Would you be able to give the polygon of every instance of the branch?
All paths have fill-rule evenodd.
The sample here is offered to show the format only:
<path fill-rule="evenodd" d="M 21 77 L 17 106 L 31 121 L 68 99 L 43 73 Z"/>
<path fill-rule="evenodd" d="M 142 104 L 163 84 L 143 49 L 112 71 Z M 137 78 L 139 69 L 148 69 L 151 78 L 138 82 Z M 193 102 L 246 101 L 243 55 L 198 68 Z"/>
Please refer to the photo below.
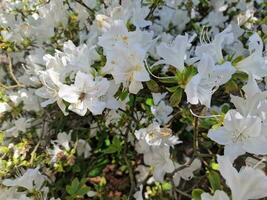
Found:
<path fill-rule="evenodd" d="M 8 65 L 7 70 L 11 78 L 15 83 L 15 85 L 11 85 L 9 86 L 4 84 L 0 82 L 0 87 L 4 88 L 5 89 L 12 89 L 20 87 L 25 87 L 25 85 L 21 84 L 17 79 L 13 71 L 13 67 L 11 58 L 8 54 L 7 56 L 8 60 Z"/>
<path fill-rule="evenodd" d="M 128 197 L 128 200 L 131 199 L 132 199 L 133 194 L 135 190 L 135 179 L 132 167 L 130 161 L 128 160 L 127 153 L 128 149 L 127 142 L 127 137 L 130 131 L 131 125 L 131 121 L 128 125 L 128 126 L 125 132 L 124 139 L 125 147 L 123 152 L 123 156 L 129 172 L 130 182 L 131 185 Z"/>
<path fill-rule="evenodd" d="M 94 16 L 95 13 L 94 10 L 89 7 L 83 2 L 80 0 L 75 0 L 75 2 L 76 2 L 84 7 Z"/>

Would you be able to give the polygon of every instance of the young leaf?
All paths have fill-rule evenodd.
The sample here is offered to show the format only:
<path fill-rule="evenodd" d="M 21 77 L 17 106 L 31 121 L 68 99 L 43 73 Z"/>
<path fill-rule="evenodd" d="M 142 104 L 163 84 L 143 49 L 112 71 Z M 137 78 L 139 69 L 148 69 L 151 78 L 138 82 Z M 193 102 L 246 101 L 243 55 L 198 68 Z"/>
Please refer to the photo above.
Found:
<path fill-rule="evenodd" d="M 171 95 L 170 100 L 170 105 L 174 107 L 178 106 L 182 98 L 183 92 L 182 88 L 179 88 Z"/>
<path fill-rule="evenodd" d="M 201 200 L 201 195 L 204 191 L 201 189 L 194 189 L 192 192 L 192 200 Z"/>
<path fill-rule="evenodd" d="M 220 190 L 221 188 L 221 182 L 220 175 L 215 171 L 210 171 L 209 170 L 208 179 L 214 193 L 216 190 Z"/>

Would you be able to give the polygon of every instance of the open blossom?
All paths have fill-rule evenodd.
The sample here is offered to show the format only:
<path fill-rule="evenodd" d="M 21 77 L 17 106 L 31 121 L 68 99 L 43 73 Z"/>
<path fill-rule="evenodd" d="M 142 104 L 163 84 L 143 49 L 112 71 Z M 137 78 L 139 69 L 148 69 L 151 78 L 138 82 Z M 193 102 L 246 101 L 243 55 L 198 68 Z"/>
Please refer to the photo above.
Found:
<path fill-rule="evenodd" d="M 203 55 L 207 54 L 213 59 L 215 63 L 220 63 L 224 60 L 222 51 L 225 45 L 228 45 L 233 43 L 234 41 L 234 36 L 231 25 L 225 29 L 225 30 L 220 33 L 215 35 L 214 39 L 209 43 L 204 43 L 196 47 L 196 52 L 195 50 L 196 56 L 200 59 L 201 59 Z"/>
<path fill-rule="evenodd" d="M 144 160 L 145 164 L 150 165 L 154 167 L 153 176 L 157 181 L 163 181 L 165 173 L 171 173 L 175 168 L 174 162 L 170 159 L 170 155 L 169 148 L 177 144 L 181 143 L 176 136 L 172 136 L 170 129 L 164 128 L 160 128 L 159 124 L 155 122 L 147 127 L 148 128 L 141 129 L 135 132 L 135 135 L 138 140 L 135 148 L 137 152 L 144 154 Z"/>
<path fill-rule="evenodd" d="M 236 68 L 241 71 L 243 71 L 247 73 L 257 79 L 261 79 L 263 77 L 267 76 L 267 65 L 263 56 L 263 43 L 260 37 L 257 33 L 254 33 L 249 39 L 249 44 L 248 42 L 249 47 L 250 55 L 239 62 L 237 63 Z"/>
<path fill-rule="evenodd" d="M 187 97 L 187 101 L 191 103 L 192 104 L 196 104 L 200 103 L 205 106 L 210 107 L 212 94 L 217 90 L 219 86 L 225 83 L 230 80 L 232 75 L 234 74 L 236 70 L 232 67 L 231 63 L 227 62 L 223 64 L 219 65 L 215 65 L 215 63 L 213 59 L 210 55 L 206 54 L 204 54 L 197 66 L 198 72 L 187 84 L 185 90 Z"/>
<path fill-rule="evenodd" d="M 2 114 L 10 110 L 12 108 L 5 102 L 0 102 L 0 114 Z"/>
<path fill-rule="evenodd" d="M 6 137 L 18 137 L 20 133 L 26 133 L 27 129 L 31 127 L 31 123 L 32 119 L 28 119 L 24 117 L 20 117 L 20 118 L 14 120 L 10 123 L 4 123 L 2 129 L 4 129 L 4 130 Z"/>
<path fill-rule="evenodd" d="M 41 174 L 38 167 L 33 169 L 28 169 L 20 176 L 14 179 L 7 179 L 3 180 L 2 184 L 6 186 L 21 187 L 25 188 L 30 191 L 32 191 L 35 189 L 40 191 L 44 183 L 47 179 L 47 177 Z"/>
<path fill-rule="evenodd" d="M 249 115 L 253 115 L 257 116 L 261 118 L 264 123 L 266 118 L 265 115 L 266 111 L 267 112 L 266 108 L 267 102 L 266 97 L 267 99 L 267 92 L 265 91 L 261 91 L 255 79 L 251 76 L 250 75 L 246 85 L 242 87 L 242 89 L 245 93 L 244 97 L 235 96 L 231 95 L 231 101 L 234 105 L 236 108 L 238 112 L 245 116 Z"/>
<path fill-rule="evenodd" d="M 258 169 L 257 169 L 250 167 L 245 166 L 238 172 L 232 165 L 229 158 L 225 156 L 217 156 L 219 167 L 219 171 L 226 181 L 226 183 L 229 187 L 231 189 L 232 199 L 235 200 L 242 200 L 259 199 L 267 196 L 267 178 L 264 172 Z"/>
<path fill-rule="evenodd" d="M 157 52 L 159 56 L 163 58 L 164 59 L 157 62 L 167 64 L 173 66 L 179 70 L 182 71 L 184 68 L 184 61 L 186 57 L 186 51 L 190 43 L 189 43 L 188 39 L 188 35 L 182 36 L 183 35 L 179 35 L 172 41 L 173 42 L 169 44 L 162 42 L 157 48 Z"/>
<path fill-rule="evenodd" d="M 266 144 L 267 140 L 261 131 L 261 119 L 256 116 L 243 116 L 235 110 L 230 110 L 226 115 L 224 121 L 224 126 L 217 129 L 211 129 L 208 134 L 208 137 L 214 141 L 222 145 L 225 145 L 224 154 L 229 157 L 233 160 L 239 156 L 245 154 L 246 152 L 264 155 L 267 154 L 267 148 Z"/>
<path fill-rule="evenodd" d="M 135 135 L 139 141 L 144 141 L 147 145 L 156 146 L 164 145 L 171 146 L 181 143 L 177 137 L 172 135 L 172 133 L 171 129 L 165 128 L 160 128 L 159 124 L 155 122 L 151 124 L 146 128 L 141 129 L 135 132 Z"/>
<path fill-rule="evenodd" d="M 59 107 L 66 116 L 67 114 L 66 110 L 65 112 L 66 107 L 64 103 L 63 102 L 62 98 L 60 98 L 58 93 L 59 91 L 59 87 L 64 84 L 59 80 L 60 78 L 60 74 L 52 69 L 50 69 L 45 71 L 40 75 L 40 79 L 43 84 L 43 86 L 35 91 L 36 95 L 46 100 L 41 103 L 41 107 L 45 107 L 56 102 Z"/>
<path fill-rule="evenodd" d="M 142 82 L 149 81 L 150 79 L 149 73 L 147 72 L 144 64 L 144 60 L 146 55 L 146 52 L 141 48 L 137 46 L 135 46 L 130 49 L 125 49 L 122 47 L 114 47 L 112 52 L 107 53 L 107 63 L 105 67 L 103 69 L 104 72 L 112 74 L 113 77 L 116 84 L 118 84 L 122 83 L 125 88 L 129 88 L 129 92 L 135 94 L 137 94 L 143 87 Z"/>
<path fill-rule="evenodd" d="M 189 166 L 184 168 L 185 169 L 180 170 L 174 174 L 173 179 L 175 186 L 179 186 L 181 178 L 188 181 L 189 180 L 194 176 L 193 172 L 201 168 L 201 161 L 197 159 L 195 159 Z M 175 163 L 175 168 L 177 168 L 181 167 L 181 165 L 177 163 Z M 187 160 L 185 164 L 186 164 L 190 161 Z"/>
<path fill-rule="evenodd" d="M 152 39 L 153 34 L 149 32 L 137 30 L 130 32 L 128 31 L 126 26 L 123 21 L 116 20 L 112 26 L 100 37 L 98 44 L 103 47 L 105 53 L 107 58 L 107 62 L 102 71 L 105 73 L 112 74 L 113 77 L 116 84 L 120 84 L 122 83 L 125 88 L 129 88 L 129 92 L 135 94 L 139 92 L 143 87 L 142 82 L 149 81 L 150 77 L 145 67 L 144 62 L 146 55 L 147 51 L 151 45 Z"/>
<path fill-rule="evenodd" d="M 26 196 L 28 195 L 24 192 L 18 192 L 16 188 L 10 187 L 12 188 L 0 188 L 0 199 L 13 200 L 32 200 L 32 198 Z"/>
<path fill-rule="evenodd" d="M 87 110 L 90 110 L 94 115 L 101 114 L 108 105 L 106 103 L 103 98 L 107 93 L 110 86 L 110 82 L 106 78 L 98 77 L 94 77 L 90 74 L 86 74 L 82 72 L 78 72 L 75 78 L 74 84 L 70 85 L 62 85 L 59 90 L 59 96 L 66 101 L 70 103 L 68 109 L 82 116 L 86 114 Z"/>
<path fill-rule="evenodd" d="M 173 108 L 171 106 L 167 105 L 165 101 L 163 100 L 165 97 L 167 93 L 159 94 L 161 93 L 152 93 L 154 104 L 155 105 L 151 106 L 151 111 L 154 116 L 156 120 L 160 125 L 164 125 L 164 124 L 168 123 L 168 122 L 172 117 L 171 113 L 173 112 Z"/>

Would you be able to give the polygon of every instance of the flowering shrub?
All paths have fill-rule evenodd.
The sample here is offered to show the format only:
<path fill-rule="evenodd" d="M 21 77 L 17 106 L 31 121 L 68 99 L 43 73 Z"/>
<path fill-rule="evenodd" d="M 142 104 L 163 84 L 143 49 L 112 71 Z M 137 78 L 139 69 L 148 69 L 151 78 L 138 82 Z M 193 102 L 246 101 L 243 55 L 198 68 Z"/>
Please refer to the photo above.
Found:
<path fill-rule="evenodd" d="M 267 153 L 267 91 L 266 87 L 267 67 L 267 2 L 262 0 L 79 0 L 1 0 L 0 5 L 0 185 L 0 200 L 21 200 L 138 199 L 151 199 L 236 200 L 262 199 L 267 197 L 266 157 Z"/>

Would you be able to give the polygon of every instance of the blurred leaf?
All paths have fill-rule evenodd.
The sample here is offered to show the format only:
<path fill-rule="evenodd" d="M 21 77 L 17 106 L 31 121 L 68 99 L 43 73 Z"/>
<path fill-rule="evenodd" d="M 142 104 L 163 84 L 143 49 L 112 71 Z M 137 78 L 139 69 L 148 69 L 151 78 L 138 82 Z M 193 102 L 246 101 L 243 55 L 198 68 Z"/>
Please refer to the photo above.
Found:
<path fill-rule="evenodd" d="M 66 188 L 66 192 L 67 190 L 68 194 L 73 195 L 77 192 L 80 185 L 79 182 L 78 178 L 76 178 L 72 181 L 71 185 L 67 185 Z"/>
<path fill-rule="evenodd" d="M 183 93 L 183 89 L 181 88 L 179 88 L 171 95 L 170 100 L 170 105 L 174 107 L 177 107 L 179 104 L 182 98 Z"/>
<path fill-rule="evenodd" d="M 121 141 L 118 137 L 114 137 L 112 141 L 112 143 L 107 149 L 103 150 L 104 153 L 108 154 L 117 153 L 115 152 L 120 152 L 122 149 Z"/>
<path fill-rule="evenodd" d="M 201 189 L 194 189 L 192 192 L 192 200 L 201 200 L 201 195 L 204 191 Z"/>
<path fill-rule="evenodd" d="M 216 190 L 220 190 L 221 188 L 221 179 L 219 174 L 215 171 L 209 171 L 208 174 L 208 179 L 214 193 Z"/>
<path fill-rule="evenodd" d="M 157 82 L 153 80 L 149 80 L 151 81 L 147 81 L 146 84 L 148 88 L 150 91 L 155 93 L 160 92 L 160 88 Z"/>
<path fill-rule="evenodd" d="M 170 92 L 173 93 L 180 87 L 178 86 L 174 86 L 173 87 L 169 87 L 165 88 Z"/>
<path fill-rule="evenodd" d="M 152 106 L 154 103 L 152 98 L 147 98 L 146 100 L 146 104 L 150 106 Z"/>

